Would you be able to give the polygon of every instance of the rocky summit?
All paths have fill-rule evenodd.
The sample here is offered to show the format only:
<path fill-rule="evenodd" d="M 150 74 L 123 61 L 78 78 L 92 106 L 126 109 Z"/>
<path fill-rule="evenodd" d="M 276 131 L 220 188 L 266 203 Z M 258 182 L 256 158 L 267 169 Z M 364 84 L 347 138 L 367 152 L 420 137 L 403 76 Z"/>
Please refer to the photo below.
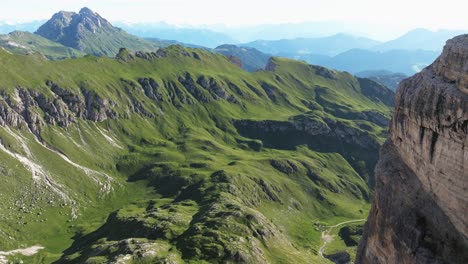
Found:
<path fill-rule="evenodd" d="M 468 151 L 466 147 L 468 143 L 468 35 L 461 35 L 448 41 L 440 57 L 431 65 L 418 74 L 402 82 L 397 90 L 394 116 L 390 125 L 390 136 L 381 151 L 380 158 L 376 168 L 376 187 L 374 201 L 359 249 L 356 263 L 468 263 Z"/>
<path fill-rule="evenodd" d="M 120 48 L 125 47 L 132 50 L 149 51 L 154 51 L 160 46 L 156 43 L 150 42 L 129 34 L 119 28 L 115 27 L 108 21 L 88 8 L 84 7 L 78 13 L 65 11 L 61 11 L 53 15 L 52 18 L 39 28 L 36 32 L 40 36 L 86 53 L 98 56 L 104 55 L 111 56 L 115 56 L 118 52 Z"/>

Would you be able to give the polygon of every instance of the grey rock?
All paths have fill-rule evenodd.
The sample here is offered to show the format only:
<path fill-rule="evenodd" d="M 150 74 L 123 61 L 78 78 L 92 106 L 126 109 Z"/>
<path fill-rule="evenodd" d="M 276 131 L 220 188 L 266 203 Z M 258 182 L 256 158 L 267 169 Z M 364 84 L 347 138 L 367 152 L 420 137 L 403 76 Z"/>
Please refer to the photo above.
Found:
<path fill-rule="evenodd" d="M 381 150 L 381 158 L 376 168 L 376 189 L 373 204 L 358 251 L 356 263 L 468 263 L 468 196 L 468 175 L 467 170 L 468 158 L 468 95 L 464 89 L 468 75 L 467 67 L 468 49 L 468 35 L 463 35 L 448 41 L 441 56 L 431 65 L 418 74 L 402 82 L 397 90 L 395 104 L 395 113 L 390 124 L 390 137 Z"/>

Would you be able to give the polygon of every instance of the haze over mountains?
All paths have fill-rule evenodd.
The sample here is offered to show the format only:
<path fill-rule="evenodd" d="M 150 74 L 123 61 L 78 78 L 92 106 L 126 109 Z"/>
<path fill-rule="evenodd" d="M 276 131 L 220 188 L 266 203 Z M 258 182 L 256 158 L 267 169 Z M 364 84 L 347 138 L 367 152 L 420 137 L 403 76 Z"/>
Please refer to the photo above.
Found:
<path fill-rule="evenodd" d="M 241 53 L 250 49 L 225 46 L 214 52 L 177 45 L 146 52 L 121 48 L 114 58 L 89 56 L 62 60 L 48 60 L 40 54 L 25 55 L 0 49 L 0 174 L 2 178 L 0 212 L 0 262 L 7 258 L 4 254 L 34 241 L 44 248 L 37 255 L 18 258 L 27 262 L 91 263 L 228 262 L 272 263 L 280 260 L 307 263 L 311 260 L 322 261 L 321 232 L 328 224 L 351 219 L 364 219 L 369 206 L 370 191 L 374 183 L 372 177 L 378 149 L 385 136 L 394 92 L 370 79 L 356 78 L 350 74 L 285 58 L 269 58 L 266 70 L 247 72 L 219 52 L 230 50 Z M 37 32 L 43 35 L 31 34 L 39 39 L 51 38 L 67 45 L 98 53 L 111 52 L 116 46 L 107 41 L 113 31 L 116 38 L 128 39 L 94 13 L 86 10 L 79 13 L 59 13 Z M 356 241 L 352 246 L 340 245 L 350 259 L 356 247 Z"/>
<path fill-rule="evenodd" d="M 468 34 L 449 41 L 435 63 L 399 84 L 407 75 L 420 70 L 441 45 L 443 38 L 455 32 L 416 30 L 388 43 L 341 33 L 323 37 L 259 40 L 243 44 L 220 44 L 234 39 L 211 30 L 183 29 L 173 33 L 170 26 L 135 25 L 129 34 L 85 6 L 78 13 L 63 11 L 56 13 L 34 32 L 16 31 L 0 36 L 0 219 L 0 263 L 256 263 L 321 263 L 349 264 L 357 257 L 357 264 L 409 264 L 421 262 L 440 264 L 444 258 L 455 264 L 466 264 L 468 259 L 464 228 L 467 197 L 463 189 L 466 178 L 463 174 L 468 117 Z M 379 163 L 379 150 L 383 144 L 382 156 Z M 371 207 L 369 222 L 364 225 Z M 189 42 L 206 43 L 206 47 Z"/>
<path fill-rule="evenodd" d="M 446 39 L 464 32 L 447 30 L 431 31 L 424 29 L 416 29 L 409 32 L 396 39 L 384 42 L 348 34 L 340 33 L 326 37 L 298 38 L 274 40 L 257 40 L 241 44 L 235 38 L 236 34 L 234 29 L 226 29 L 226 33 L 221 33 L 209 28 L 174 26 L 164 23 L 116 23 L 121 27 L 140 38 L 133 36 L 114 26 L 91 10 L 85 8 L 78 13 L 61 11 L 39 28 L 36 33 L 48 39 L 85 53 L 99 56 L 104 55 L 114 56 L 118 52 L 119 48 L 124 46 L 130 49 L 148 51 L 172 44 L 180 44 L 188 46 L 214 48 L 226 44 L 253 48 L 265 54 L 254 52 L 241 58 L 246 70 L 251 70 L 263 69 L 266 65 L 265 57 L 270 55 L 287 57 L 306 61 L 310 63 L 346 71 L 356 74 L 363 71 L 387 71 L 395 73 L 414 74 L 432 62 L 440 52 Z M 286 24 L 284 25 L 269 25 L 254 27 L 244 27 L 243 32 L 256 32 L 260 34 L 252 34 L 250 38 L 266 36 L 259 33 L 270 32 L 269 38 L 275 37 L 273 32 L 277 32 L 277 36 L 287 36 L 286 32 L 296 32 L 298 27 L 305 28 L 305 24 Z M 323 35 L 325 31 L 319 29 L 319 25 L 332 25 L 329 27 L 339 30 L 340 26 L 329 23 L 309 23 L 310 29 L 315 29 L 316 34 Z M 55 54 L 44 54 L 50 58 L 57 58 L 75 56 L 81 53 L 68 51 L 62 56 Z M 37 22 L 24 24 L 19 24 L 17 29 L 33 29 Z M 0 24 L 0 31 L 14 29 L 11 25 Z M 312 30 L 303 30 L 305 36 L 312 35 Z M 30 46 L 23 49 L 29 52 L 35 51 L 34 47 Z M 24 46 L 21 40 L 17 39 L 19 46 Z M 95 47 L 96 42 L 100 42 L 102 47 Z M 230 54 L 224 51 L 225 55 L 237 56 L 234 53 Z M 37 47 L 37 51 L 44 51 L 43 47 Z M 6 49 L 13 50 L 11 45 L 7 45 Z M 35 43 L 45 43 L 44 39 Z M 90 31 L 94 35 L 90 39 Z M 220 29 L 224 27 L 213 27 Z"/>
<path fill-rule="evenodd" d="M 385 136 L 394 92 L 371 80 L 299 61 L 266 55 L 252 48 L 223 45 L 214 50 L 189 48 L 179 45 L 163 47 L 120 30 L 93 11 L 83 8 L 79 13 L 59 11 L 35 33 L 15 32 L 4 36 L 0 57 L 0 174 L 2 178 L 0 212 L 0 264 L 10 257 L 9 252 L 35 241 L 44 249 L 34 256 L 17 258 L 28 262 L 91 263 L 138 262 L 236 262 L 269 263 L 281 259 L 306 264 L 310 259 L 322 261 L 321 231 L 327 223 L 366 218 L 378 149 Z M 351 259 L 356 247 L 341 245 Z M 256 64 L 258 56 L 266 66 L 262 69 Z M 250 67 L 251 73 L 238 66 Z"/>
<path fill-rule="evenodd" d="M 446 31 L 446 30 L 434 32 L 422 29 L 418 29 L 408 33 L 397 39 L 383 43 L 370 39 L 341 34 L 323 38 L 280 40 L 276 41 L 257 41 L 240 45 L 256 48 L 263 52 L 279 56 L 284 56 L 304 60 L 310 63 L 338 69 L 348 71 L 352 73 L 357 73 L 361 71 L 378 70 L 385 70 L 395 72 L 402 72 L 406 74 L 413 74 L 419 71 L 433 61 L 441 51 L 446 39 L 464 33 L 461 31 Z"/>

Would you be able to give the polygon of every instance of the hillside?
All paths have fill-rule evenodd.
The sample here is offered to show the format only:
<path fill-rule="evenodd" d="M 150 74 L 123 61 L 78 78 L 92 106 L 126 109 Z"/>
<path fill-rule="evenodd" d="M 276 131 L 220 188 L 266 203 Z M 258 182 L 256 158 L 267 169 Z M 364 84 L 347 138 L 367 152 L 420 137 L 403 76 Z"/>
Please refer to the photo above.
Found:
<path fill-rule="evenodd" d="M 223 45 L 216 47 L 213 51 L 224 55 L 229 57 L 229 56 L 237 58 L 241 61 L 242 68 L 250 72 L 258 70 L 264 70 L 268 62 L 271 57 L 271 55 L 266 54 L 259 51 L 257 49 L 245 47 L 240 47 L 233 45 Z"/>
<path fill-rule="evenodd" d="M 158 262 L 204 261 L 209 262 L 243 261 L 256 263 L 289 262 L 299 263 L 326 262 L 319 256 L 323 226 L 366 217 L 369 206 L 371 180 L 378 150 L 384 138 L 393 95 L 391 91 L 367 79 L 357 79 L 349 74 L 286 59 L 273 58 L 265 71 L 249 73 L 232 64 L 226 57 L 201 50 L 172 46 L 152 53 L 120 51 L 116 59 L 88 57 L 50 62 L 39 56 L 12 55 L 0 49 L 0 174 L 2 178 L 0 213 L 0 247 L 5 251 L 38 245 L 45 248 L 32 257 L 11 256 L 13 260 L 21 258 L 26 262 L 91 263 L 111 261 Z M 352 254 L 354 247 L 343 248 Z"/>
<path fill-rule="evenodd" d="M 0 35 L 0 47 L 1 47 L 10 52 L 20 54 L 26 54 L 39 53 L 50 59 L 59 59 L 79 57 L 86 54 L 72 48 L 66 47 L 58 43 L 49 40 L 38 35 L 27 32 L 18 31 L 14 31 L 5 35 Z"/>
<path fill-rule="evenodd" d="M 113 57 L 117 54 L 120 48 L 124 47 L 132 50 L 147 51 L 156 51 L 160 46 L 156 43 L 144 40 L 129 34 L 119 28 L 115 27 L 109 22 L 98 14 L 85 7 L 81 9 L 79 13 L 61 11 L 53 15 L 51 19 L 41 26 L 36 32 L 36 34 L 53 41 L 78 50 L 88 54 L 99 56 L 105 55 Z"/>

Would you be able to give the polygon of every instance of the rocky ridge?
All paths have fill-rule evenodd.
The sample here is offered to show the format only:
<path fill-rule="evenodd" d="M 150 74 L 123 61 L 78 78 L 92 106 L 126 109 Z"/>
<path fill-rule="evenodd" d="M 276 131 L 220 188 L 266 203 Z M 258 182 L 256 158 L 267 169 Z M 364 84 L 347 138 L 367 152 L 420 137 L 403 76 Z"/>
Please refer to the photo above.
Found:
<path fill-rule="evenodd" d="M 418 74 L 402 82 L 397 91 L 395 103 L 395 113 L 390 125 L 390 137 L 382 149 L 380 160 L 376 168 L 376 192 L 373 205 L 358 252 L 357 263 L 468 263 L 468 197 L 467 193 L 468 179 L 468 150 L 466 150 L 468 129 L 468 35 L 461 35 L 448 41 L 441 56 L 431 65 Z"/>

